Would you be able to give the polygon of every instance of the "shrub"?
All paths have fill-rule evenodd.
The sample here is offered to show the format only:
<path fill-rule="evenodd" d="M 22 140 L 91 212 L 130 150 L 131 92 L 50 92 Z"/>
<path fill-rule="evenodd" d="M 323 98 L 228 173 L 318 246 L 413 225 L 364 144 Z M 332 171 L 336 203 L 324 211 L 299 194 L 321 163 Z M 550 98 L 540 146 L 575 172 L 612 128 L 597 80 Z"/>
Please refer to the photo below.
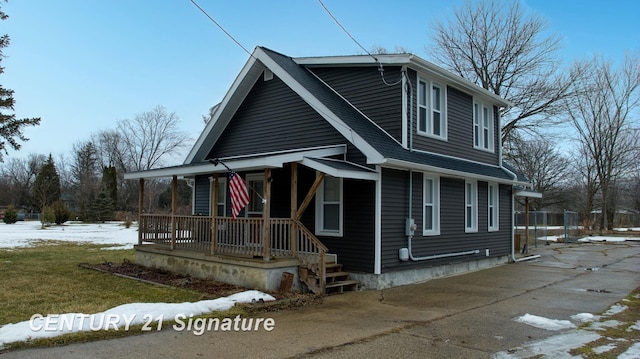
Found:
<path fill-rule="evenodd" d="M 71 219 L 72 215 L 73 215 L 71 210 L 66 206 L 62 200 L 57 200 L 59 201 L 54 202 L 51 207 L 53 209 L 55 218 L 55 223 L 59 225 L 64 223 Z"/>
<path fill-rule="evenodd" d="M 16 210 L 15 209 L 11 204 L 6 211 L 4 213 L 3 222 L 7 224 L 11 224 L 16 223 L 18 219 L 18 215 Z"/>
<path fill-rule="evenodd" d="M 48 224 L 55 222 L 55 214 L 54 210 L 50 207 L 49 206 L 45 206 L 42 210 L 41 217 L 42 228 L 43 228 Z"/>

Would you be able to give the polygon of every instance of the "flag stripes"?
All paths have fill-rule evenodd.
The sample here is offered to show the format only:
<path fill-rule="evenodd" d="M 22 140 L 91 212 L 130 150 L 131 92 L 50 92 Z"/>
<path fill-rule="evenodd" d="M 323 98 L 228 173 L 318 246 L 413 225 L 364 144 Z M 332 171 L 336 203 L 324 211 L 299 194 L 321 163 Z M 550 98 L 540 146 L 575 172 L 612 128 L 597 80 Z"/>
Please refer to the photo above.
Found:
<path fill-rule="evenodd" d="M 234 220 L 241 211 L 249 202 L 249 196 L 247 188 L 245 183 L 243 179 L 238 174 L 233 171 L 230 171 L 228 176 L 229 182 L 230 195 L 232 207 L 232 216 Z"/>

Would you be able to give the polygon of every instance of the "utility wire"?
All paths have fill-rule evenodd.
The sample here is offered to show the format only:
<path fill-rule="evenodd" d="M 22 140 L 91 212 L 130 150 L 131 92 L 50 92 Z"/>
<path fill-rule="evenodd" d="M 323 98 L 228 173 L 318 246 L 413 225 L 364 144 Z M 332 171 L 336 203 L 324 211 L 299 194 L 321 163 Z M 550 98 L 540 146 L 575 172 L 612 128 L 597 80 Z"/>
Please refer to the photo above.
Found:
<path fill-rule="evenodd" d="M 383 83 L 388 86 L 394 86 L 402 82 L 402 80 L 405 75 L 404 70 L 402 73 L 400 79 L 395 82 L 390 83 L 385 79 L 384 75 L 384 71 L 383 64 L 373 55 L 357 41 L 332 13 L 325 5 L 322 0 L 317 0 L 320 4 L 327 13 L 334 21 L 352 41 L 356 44 L 366 53 L 374 59 L 379 66 L 379 70 Z"/>
<path fill-rule="evenodd" d="M 248 54 L 252 57 L 253 57 L 252 53 L 249 51 L 237 40 L 228 32 L 214 19 L 201 7 L 193 0 L 189 0 L 206 16 L 221 30 L 232 40 L 239 46 Z"/>
<path fill-rule="evenodd" d="M 370 56 L 377 62 L 379 62 L 377 58 L 374 56 L 359 43 L 346 29 L 337 19 L 325 5 L 322 0 L 318 0 L 320 4 L 324 9 L 327 13 L 334 21 L 351 39 L 355 43 L 366 53 Z"/>

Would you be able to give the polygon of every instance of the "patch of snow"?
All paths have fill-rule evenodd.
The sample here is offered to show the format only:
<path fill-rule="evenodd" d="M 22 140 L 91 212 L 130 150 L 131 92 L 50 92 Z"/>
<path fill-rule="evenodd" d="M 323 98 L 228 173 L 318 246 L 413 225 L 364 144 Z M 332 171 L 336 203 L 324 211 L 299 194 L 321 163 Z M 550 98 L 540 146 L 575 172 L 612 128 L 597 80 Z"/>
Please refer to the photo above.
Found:
<path fill-rule="evenodd" d="M 640 358 L 640 342 L 636 342 L 623 353 L 616 358 L 621 359 L 636 359 Z"/>
<path fill-rule="evenodd" d="M 609 316 L 614 315 L 620 313 L 624 311 L 629 308 L 627 306 L 618 304 L 613 304 L 605 313 L 604 311 L 603 316 Z"/>
<path fill-rule="evenodd" d="M 32 317 L 32 320 L 7 324 L 0 327 L 0 348 L 6 343 L 41 338 L 47 338 L 75 332 L 94 330 L 102 330 L 115 327 L 119 330 L 125 330 L 131 325 L 139 325 L 162 318 L 170 321 L 176 318 L 186 318 L 216 311 L 228 310 L 237 303 L 246 303 L 258 301 L 272 301 L 276 299 L 272 296 L 255 290 L 250 290 L 221 298 L 196 302 L 174 303 L 131 303 L 121 305 L 100 313 L 95 313 L 90 315 L 81 313 L 51 314 L 44 316 Z M 156 323 L 151 326 L 156 329 Z M 55 330 L 43 330 L 49 328 Z"/>
<path fill-rule="evenodd" d="M 638 320 L 635 324 L 630 326 L 627 330 L 628 331 L 636 330 L 640 330 L 640 320 Z"/>
<path fill-rule="evenodd" d="M 607 352 L 616 348 L 616 345 L 612 344 L 609 344 L 605 345 L 593 348 L 591 349 L 597 354 L 601 354 Z"/>
<path fill-rule="evenodd" d="M 494 354 L 493 358 L 498 359 L 515 359 L 536 357 L 564 359 L 565 358 L 576 358 L 567 353 L 572 349 L 581 347 L 588 343 L 601 338 L 597 333 L 582 331 L 573 331 L 568 333 L 553 336 L 542 340 L 529 343 L 522 347 L 518 348 L 514 351 L 509 352 L 505 351 Z"/>
<path fill-rule="evenodd" d="M 640 240 L 640 238 L 636 237 L 628 237 L 608 236 L 589 236 L 578 239 L 578 241 L 583 242 L 620 242 L 629 241 Z"/>
<path fill-rule="evenodd" d="M 606 320 L 608 321 L 600 322 L 594 322 L 590 324 L 589 328 L 593 329 L 594 330 L 604 330 L 607 328 L 614 328 L 619 326 L 624 323 L 614 320 Z"/>
<path fill-rule="evenodd" d="M 590 313 L 580 313 L 572 316 L 571 317 L 573 320 L 585 323 L 586 322 L 591 322 L 595 320 L 599 319 L 599 316 L 596 316 Z"/>
<path fill-rule="evenodd" d="M 577 328 L 574 324 L 567 320 L 563 320 L 551 319 L 539 316 L 528 314 L 526 314 L 516 319 L 516 321 L 536 327 L 541 329 L 557 331 L 558 330 Z"/>
<path fill-rule="evenodd" d="M 59 226 L 55 225 L 41 229 L 41 222 L 29 221 L 19 221 L 13 224 L 0 223 L 0 248 L 5 248 L 30 247 L 40 242 L 50 240 L 76 242 L 85 242 L 98 244 L 127 246 L 118 249 L 123 249 L 131 247 L 138 242 L 138 238 L 137 227 L 126 228 L 121 222 L 111 222 L 99 224 L 86 224 L 71 222 Z"/>

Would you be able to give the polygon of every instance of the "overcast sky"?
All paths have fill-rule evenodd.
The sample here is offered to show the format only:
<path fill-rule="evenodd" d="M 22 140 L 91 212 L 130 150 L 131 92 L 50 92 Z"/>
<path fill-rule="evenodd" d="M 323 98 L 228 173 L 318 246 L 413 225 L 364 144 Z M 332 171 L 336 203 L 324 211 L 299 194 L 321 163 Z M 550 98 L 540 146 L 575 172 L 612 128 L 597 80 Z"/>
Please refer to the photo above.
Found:
<path fill-rule="evenodd" d="M 11 0 L 0 5 L 9 18 L 0 23 L 0 34 L 8 33 L 12 42 L 4 51 L 5 73 L 0 76 L 0 83 L 15 91 L 17 117 L 42 117 L 41 126 L 26 128 L 25 135 L 31 139 L 18 153 L 10 151 L 11 158 L 36 153 L 70 156 L 72 145 L 98 131 L 115 128 L 115 122 L 162 105 L 181 119 L 181 127 L 195 139 L 203 127 L 202 115 L 221 100 L 249 56 L 218 28 L 188 0 L 155 1 L 149 0 L 111 0 L 107 1 L 69 0 Z M 246 48 L 252 51 L 255 46 L 264 46 L 293 57 L 362 54 L 362 50 L 341 31 L 316 0 L 234 1 L 195 0 Z M 562 55 L 569 62 L 595 54 L 619 60 L 626 51 L 640 48 L 640 1 L 526 0 L 526 7 L 550 19 L 551 30 L 564 37 Z M 357 40 L 367 49 L 377 46 L 391 49 L 402 47 L 427 60 L 432 60 L 427 52 L 429 23 L 451 13 L 453 6 L 463 4 L 461 0 L 384 1 L 364 0 L 323 0 L 325 4 Z"/>

